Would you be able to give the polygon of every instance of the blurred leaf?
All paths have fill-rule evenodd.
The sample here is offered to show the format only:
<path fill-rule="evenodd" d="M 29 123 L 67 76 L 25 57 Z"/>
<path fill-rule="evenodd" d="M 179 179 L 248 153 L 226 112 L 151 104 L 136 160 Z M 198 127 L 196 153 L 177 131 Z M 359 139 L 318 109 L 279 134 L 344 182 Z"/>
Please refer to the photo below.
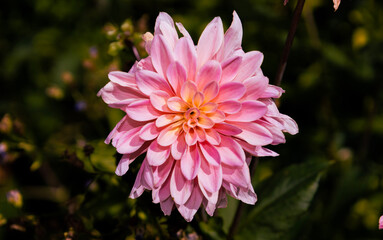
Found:
<path fill-rule="evenodd" d="M 116 160 L 114 156 L 116 151 L 115 150 L 112 146 L 106 144 L 102 141 L 98 142 L 98 143 L 94 144 L 94 152 L 91 154 L 90 159 L 91 163 L 94 168 L 104 172 L 114 173 L 116 166 Z"/>
<path fill-rule="evenodd" d="M 273 176 L 264 182 L 258 191 L 258 195 L 262 197 L 253 209 L 248 215 L 243 217 L 240 225 L 238 229 L 238 239 L 282 239 L 286 239 L 286 235 L 292 228 L 298 219 L 306 212 L 317 189 L 319 180 L 320 173 L 328 166 L 328 162 L 309 162 L 304 164 L 290 166 L 282 172 Z"/>

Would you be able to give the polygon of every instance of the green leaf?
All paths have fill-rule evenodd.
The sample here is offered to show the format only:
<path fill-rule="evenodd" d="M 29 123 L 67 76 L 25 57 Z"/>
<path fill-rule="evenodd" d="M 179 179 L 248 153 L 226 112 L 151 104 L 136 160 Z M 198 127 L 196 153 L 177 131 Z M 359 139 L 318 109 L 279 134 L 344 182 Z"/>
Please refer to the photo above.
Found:
<path fill-rule="evenodd" d="M 329 164 L 326 162 L 309 162 L 291 166 L 261 183 L 261 185 L 257 191 L 259 198 L 258 202 L 248 214 L 243 217 L 237 232 L 236 239 L 260 239 L 264 240 L 275 239 L 288 239 L 289 232 L 295 225 L 300 218 L 307 210 L 317 189 L 319 181 L 320 174 Z"/>

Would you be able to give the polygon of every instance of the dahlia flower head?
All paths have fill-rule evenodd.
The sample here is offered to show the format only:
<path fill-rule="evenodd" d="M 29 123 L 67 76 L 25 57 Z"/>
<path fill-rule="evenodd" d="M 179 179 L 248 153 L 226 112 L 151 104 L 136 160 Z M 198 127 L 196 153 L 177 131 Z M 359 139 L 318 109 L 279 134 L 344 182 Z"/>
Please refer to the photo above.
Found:
<path fill-rule="evenodd" d="M 131 163 L 140 155 L 146 153 L 130 194 L 130 198 L 137 198 L 146 190 L 151 190 L 153 202 L 159 204 L 165 215 L 170 215 L 173 208 L 177 208 L 186 221 L 191 221 L 202 204 L 209 215 L 213 215 L 216 209 L 227 206 L 227 194 L 248 204 L 253 204 L 258 200 L 252 186 L 248 165 L 252 156 L 277 156 L 278 154 L 264 147 L 269 144 L 275 145 L 285 142 L 284 131 L 295 135 L 298 131 L 296 123 L 289 116 L 280 114 L 272 98 L 279 98 L 284 91 L 279 87 L 270 85 L 268 78 L 264 76 L 260 67 L 263 60 L 263 54 L 258 51 L 244 52 L 241 47 L 242 37 L 242 24 L 236 12 L 233 13 L 233 22 L 224 34 L 221 18 L 216 17 L 206 26 L 196 46 L 182 23 L 175 23 L 167 13 L 161 12 L 156 20 L 154 35 L 147 33 L 143 36 L 148 57 L 136 62 L 128 72 L 114 71 L 109 73 L 110 82 L 99 91 L 98 95 L 111 107 L 123 110 L 126 114 L 117 124 L 104 142 L 111 143 L 122 156 L 115 173 L 121 176 L 127 172 Z M 182 36 L 178 35 L 175 24 Z"/>

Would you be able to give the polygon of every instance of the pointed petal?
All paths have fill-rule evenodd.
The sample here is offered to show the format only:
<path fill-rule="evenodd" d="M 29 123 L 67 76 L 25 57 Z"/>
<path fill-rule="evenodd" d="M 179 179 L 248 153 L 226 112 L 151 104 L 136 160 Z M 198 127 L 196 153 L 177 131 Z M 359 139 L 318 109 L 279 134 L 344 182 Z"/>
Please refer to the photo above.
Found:
<path fill-rule="evenodd" d="M 201 92 L 197 92 L 193 97 L 192 104 L 193 102 L 193 106 L 199 108 L 201 104 L 202 104 L 204 100 L 204 96 Z"/>
<path fill-rule="evenodd" d="M 120 71 L 113 71 L 108 74 L 108 79 L 109 77 L 110 81 L 124 87 L 131 87 L 135 88 L 136 86 L 136 82 L 135 75 L 131 73 L 128 73 Z"/>
<path fill-rule="evenodd" d="M 192 194 L 190 197 L 190 198 L 184 205 L 180 205 L 178 208 L 178 210 L 180 213 L 185 219 L 188 222 L 192 221 L 193 218 L 196 213 L 200 207 L 200 206 L 202 202 L 203 196 L 198 186 L 195 186 Z"/>
<path fill-rule="evenodd" d="M 173 52 L 171 48 L 165 39 L 164 36 L 155 34 L 151 46 L 151 57 L 153 66 L 160 76 L 164 77 L 167 69 L 170 63 L 174 61 L 174 57 Z"/>
<path fill-rule="evenodd" d="M 164 215 L 170 216 L 171 214 L 172 208 L 173 210 L 174 203 L 173 199 L 170 197 L 164 201 L 161 201 L 160 204 L 161 210 L 163 211 Z"/>
<path fill-rule="evenodd" d="M 199 39 L 197 47 L 197 63 L 198 61 L 197 69 L 199 69 L 203 64 L 214 56 L 220 48 L 223 42 L 223 37 L 224 39 L 222 20 L 218 17 L 216 17 L 210 22 L 204 30 Z"/>
<path fill-rule="evenodd" d="M 242 38 L 243 34 L 242 25 L 240 20 L 236 12 L 234 10 L 233 15 L 233 20 L 231 25 L 226 32 L 224 38 L 224 42 L 222 52 L 222 58 L 225 59 L 229 56 L 230 56 L 236 51 L 240 49 L 241 49 Z"/>
<path fill-rule="evenodd" d="M 197 55 L 195 47 L 193 41 L 189 38 L 184 37 L 179 39 L 175 48 L 175 59 L 179 62 L 180 62 L 186 71 L 187 75 L 187 80 L 192 81 L 194 81 L 195 76 L 196 72 L 197 62 Z"/>
<path fill-rule="evenodd" d="M 116 175 L 121 176 L 125 174 L 129 169 L 129 164 L 135 160 L 130 158 L 130 154 L 124 154 L 120 160 L 117 167 L 115 171 Z"/>

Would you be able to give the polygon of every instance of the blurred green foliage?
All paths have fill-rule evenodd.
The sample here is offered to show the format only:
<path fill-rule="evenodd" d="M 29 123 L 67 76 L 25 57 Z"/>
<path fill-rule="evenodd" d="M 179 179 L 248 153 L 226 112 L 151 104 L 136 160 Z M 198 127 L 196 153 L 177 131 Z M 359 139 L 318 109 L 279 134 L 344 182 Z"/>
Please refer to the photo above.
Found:
<path fill-rule="evenodd" d="M 224 239 L 229 229 L 238 201 L 229 198 L 229 207 L 218 211 L 216 218 L 208 218 L 201 210 L 191 223 L 186 223 L 175 210 L 170 217 L 164 217 L 158 205 L 152 203 L 150 193 L 145 193 L 137 201 L 127 198 L 142 160 L 138 158 L 124 177 L 118 177 L 113 172 L 119 157 L 113 147 L 104 144 L 103 140 L 122 115 L 121 111 L 109 108 L 96 95 L 99 89 L 107 83 L 107 73 L 112 70 L 129 70 L 135 60 L 133 45 L 140 56 L 145 56 L 140 36 L 147 31 L 153 31 L 154 22 L 159 11 L 165 11 L 187 28 L 196 43 L 202 30 L 214 16 L 221 16 L 226 27 L 230 26 L 233 10 L 237 11 L 243 23 L 244 32 L 243 45 L 245 51 L 260 50 L 266 55 L 262 68 L 266 76 L 273 80 L 296 1 L 292 0 L 284 7 L 281 0 L 246 0 L 240 1 L 218 0 L 179 1 L 173 0 L 93 0 L 85 1 L 65 0 L 3 1 L 0 13 L 0 239 L 196 239 Z M 295 136 L 288 136 L 286 145 L 271 147 L 281 154 L 278 158 L 261 158 L 252 181 L 260 201 L 254 206 L 247 206 L 235 239 L 360 239 L 381 239 L 383 235 L 378 229 L 378 219 L 383 212 L 383 109 L 383 2 L 376 0 L 343 0 L 338 10 L 334 13 L 331 0 L 307 0 L 281 85 L 287 91 L 279 101 L 281 112 L 291 116 L 299 123 L 300 133 Z M 6 194 L 15 188 L 22 194 L 22 206 L 18 207 L 8 200 Z"/>

